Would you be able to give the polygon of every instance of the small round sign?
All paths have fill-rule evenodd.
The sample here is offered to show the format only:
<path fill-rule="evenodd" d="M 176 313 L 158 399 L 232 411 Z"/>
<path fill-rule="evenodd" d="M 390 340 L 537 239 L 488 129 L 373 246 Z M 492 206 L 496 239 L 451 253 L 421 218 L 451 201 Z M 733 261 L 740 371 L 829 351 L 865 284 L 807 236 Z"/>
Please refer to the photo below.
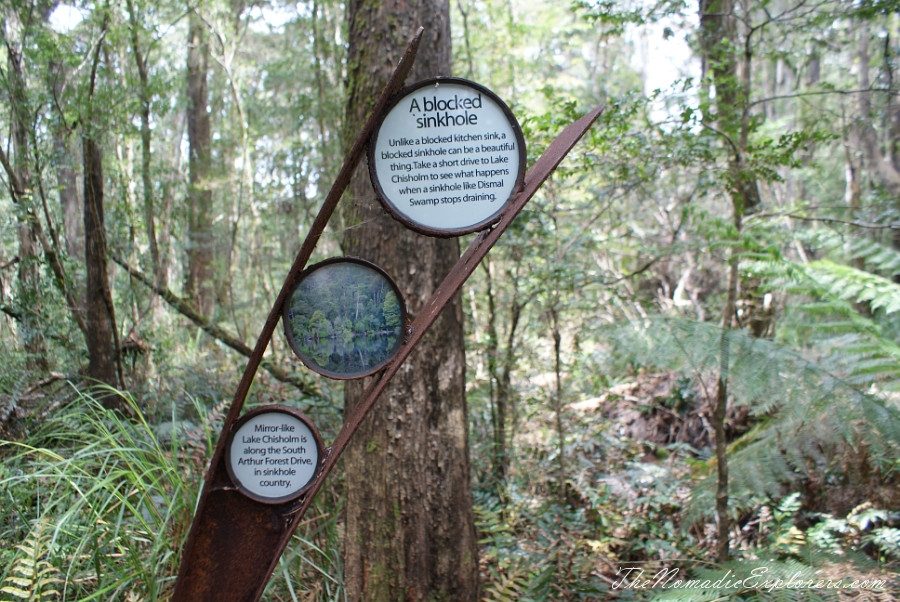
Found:
<path fill-rule="evenodd" d="M 368 162 L 371 179 L 387 211 L 411 229 L 424 234 L 438 236 L 454 236 L 482 230 L 497 220 L 511 197 L 520 189 L 525 171 L 525 147 L 524 138 L 515 116 L 499 97 L 485 87 L 465 79 L 441 77 L 421 81 L 401 91 L 388 107 L 374 133 L 368 148 Z"/>
<path fill-rule="evenodd" d="M 230 478 L 241 492 L 252 499 L 264 503 L 276 504 L 296 499 L 312 483 L 321 463 L 323 446 L 319 435 L 313 424 L 302 414 L 292 409 L 280 406 L 265 406 L 249 412 L 236 423 L 228 444 L 226 456 L 226 465 Z"/>
<path fill-rule="evenodd" d="M 403 329 L 406 322 L 406 309 L 399 289 L 383 270 L 368 261 L 350 256 L 325 260 L 308 268 L 299 276 L 282 309 L 282 320 L 289 345 L 306 366 L 320 374 L 335 379 L 354 379 L 371 375 L 386 365 L 396 354 L 402 342 Z"/>

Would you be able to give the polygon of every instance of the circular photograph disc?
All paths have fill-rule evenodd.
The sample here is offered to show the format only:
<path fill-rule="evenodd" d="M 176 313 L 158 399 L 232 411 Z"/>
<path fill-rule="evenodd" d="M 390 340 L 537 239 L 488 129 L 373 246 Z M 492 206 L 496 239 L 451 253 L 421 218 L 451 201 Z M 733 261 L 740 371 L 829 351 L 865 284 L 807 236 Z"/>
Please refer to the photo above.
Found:
<path fill-rule="evenodd" d="M 433 236 L 454 236 L 481 230 L 497 220 L 509 199 L 520 189 L 525 170 L 525 143 L 517 119 L 500 98 L 483 86 L 461 78 L 435 78 L 419 82 L 401 91 L 388 107 L 369 144 L 368 161 L 371 179 L 386 209 L 400 221 L 415 231 Z"/>
<path fill-rule="evenodd" d="M 394 357 L 402 342 L 403 329 L 406 322 L 406 309 L 400 293 L 394 282 L 378 266 L 357 258 L 337 258 L 321 262 L 304 271 L 289 296 L 282 311 L 282 320 L 288 342 L 301 361 L 311 369 L 327 377 L 338 379 L 360 378 L 372 374 L 382 368 Z"/>
<path fill-rule="evenodd" d="M 280 503 L 297 498 L 312 482 L 319 468 L 322 457 L 322 444 L 318 433 L 312 423 L 300 413 L 287 408 L 268 406 L 250 412 L 236 423 L 226 456 L 226 467 L 231 478 L 240 491 L 252 499 L 265 503 Z"/>

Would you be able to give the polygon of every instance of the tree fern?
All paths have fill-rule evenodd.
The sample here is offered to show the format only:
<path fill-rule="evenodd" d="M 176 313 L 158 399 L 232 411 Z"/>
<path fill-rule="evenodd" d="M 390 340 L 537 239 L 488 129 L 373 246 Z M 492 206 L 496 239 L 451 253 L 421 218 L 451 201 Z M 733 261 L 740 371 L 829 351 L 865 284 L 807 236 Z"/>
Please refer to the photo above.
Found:
<path fill-rule="evenodd" d="M 57 586 L 64 581 L 59 577 L 60 572 L 49 560 L 51 535 L 47 532 L 47 522 L 42 519 L 33 524 L 31 531 L 22 543 L 15 546 L 18 552 L 13 561 L 8 575 L 0 588 L 0 593 L 7 595 L 12 600 L 24 600 L 36 602 L 56 600 L 61 598 Z"/>
<path fill-rule="evenodd" d="M 900 446 L 900 412 L 892 400 L 869 388 L 871 377 L 862 385 L 834 369 L 841 366 L 824 357 L 808 357 L 797 350 L 774 341 L 755 338 L 738 329 L 725 332 L 715 325 L 674 318 L 663 318 L 658 321 L 649 321 L 629 330 L 617 329 L 610 334 L 636 358 L 649 368 L 681 371 L 700 380 L 718 369 L 718 353 L 721 336 L 727 337 L 730 351 L 727 373 L 733 404 L 746 406 L 759 420 L 756 427 L 731 446 L 729 457 L 730 488 L 735 509 L 748 508 L 780 493 L 784 484 L 808 476 L 808 463 L 823 459 L 823 449 L 829 446 L 843 446 L 850 442 L 868 445 L 874 456 L 897 457 Z M 712 475 L 695 487 L 687 518 L 711 512 L 715 483 Z"/>
<path fill-rule="evenodd" d="M 867 236 L 858 236 L 852 233 L 845 234 L 831 230 L 820 229 L 803 234 L 803 242 L 838 261 L 851 260 L 864 265 L 869 271 L 888 276 L 894 276 L 900 274 L 900 251 L 892 246 L 883 244 L 879 241 Z"/>

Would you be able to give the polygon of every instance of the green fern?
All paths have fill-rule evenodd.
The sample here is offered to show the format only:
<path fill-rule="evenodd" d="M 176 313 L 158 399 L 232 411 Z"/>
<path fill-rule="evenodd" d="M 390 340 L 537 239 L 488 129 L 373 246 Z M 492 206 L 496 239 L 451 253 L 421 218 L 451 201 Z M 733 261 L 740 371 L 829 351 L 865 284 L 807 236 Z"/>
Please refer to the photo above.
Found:
<path fill-rule="evenodd" d="M 852 233 L 843 234 L 830 230 L 816 230 L 806 237 L 805 242 L 813 248 L 819 249 L 823 252 L 839 261 L 849 259 L 863 264 L 869 271 L 889 276 L 894 276 L 900 274 L 900 251 L 892 246 L 887 246 L 875 239 L 865 236 L 857 236 Z"/>
<path fill-rule="evenodd" d="M 46 522 L 42 520 L 35 523 L 30 533 L 22 543 L 16 546 L 19 553 L 14 560 L 0 593 L 9 595 L 14 600 L 40 601 L 60 599 L 61 595 L 55 587 L 64 581 L 58 577 L 60 573 L 47 558 L 50 545 L 50 537 L 46 532 Z"/>
<path fill-rule="evenodd" d="M 736 512 L 781 496 L 784 485 L 807 476 L 810 464 L 825 463 L 824 450 L 845 446 L 850 442 L 868 445 L 873 457 L 891 458 L 900 454 L 900 410 L 890 398 L 870 388 L 871 383 L 893 384 L 888 379 L 896 368 L 876 362 L 866 363 L 859 358 L 873 359 L 879 356 L 863 345 L 873 345 L 880 352 L 891 347 L 863 341 L 863 335 L 843 339 L 834 352 L 805 355 L 796 349 L 772 340 L 757 339 L 740 330 L 723 331 L 718 325 L 664 317 L 658 322 L 647 322 L 639 329 L 611 331 L 611 337 L 636 357 L 640 357 L 648 369 L 676 370 L 702 379 L 719 371 L 719 351 L 723 337 L 728 341 L 729 359 L 726 367 L 732 404 L 745 406 L 759 419 L 756 427 L 730 446 L 729 457 L 731 502 Z M 715 471 L 710 470 L 710 476 L 695 487 L 687 511 L 688 520 L 709 514 L 714 506 Z M 653 358 L 653 365 L 647 365 L 647 358 Z"/>
<path fill-rule="evenodd" d="M 900 287 L 891 280 L 873 273 L 827 260 L 820 260 L 807 265 L 806 270 L 810 277 L 815 279 L 831 295 L 843 300 L 847 300 L 857 303 L 868 303 L 872 310 L 883 310 L 887 315 L 900 310 Z"/>
<path fill-rule="evenodd" d="M 504 562 L 502 566 L 492 566 L 488 568 L 489 578 L 482 598 L 484 602 L 518 602 L 526 596 L 529 589 L 529 585 L 534 577 L 533 571 L 521 560 Z"/>
<path fill-rule="evenodd" d="M 187 440 L 174 440 L 164 447 L 133 398 L 122 394 L 134 414 L 131 419 L 105 409 L 97 398 L 81 393 L 75 402 L 57 410 L 23 441 L 0 441 L 6 465 L 12 467 L 0 481 L 0 492 L 30 501 L 53 523 L 53 547 L 58 557 L 65 558 L 64 574 L 67 599 L 92 599 L 116 591 L 117 600 L 125 591 L 149 601 L 163 597 L 178 563 L 177 549 L 183 544 L 196 502 L 199 460 Z M 46 578 L 36 556 L 24 568 Z M 28 588 L 9 582 L 2 585 L 27 592 Z"/>
<path fill-rule="evenodd" d="M 720 565 L 701 565 L 677 574 L 661 583 L 653 591 L 651 599 L 657 602 L 689 601 L 693 602 L 708 601 L 740 600 L 773 602 L 801 600 L 808 601 L 822 601 L 839 600 L 839 595 L 835 589 L 818 589 L 803 586 L 811 581 L 815 583 L 823 578 L 820 569 L 814 568 L 822 561 L 821 557 L 801 561 L 793 559 L 781 560 L 770 556 L 751 560 L 743 558 Z"/>

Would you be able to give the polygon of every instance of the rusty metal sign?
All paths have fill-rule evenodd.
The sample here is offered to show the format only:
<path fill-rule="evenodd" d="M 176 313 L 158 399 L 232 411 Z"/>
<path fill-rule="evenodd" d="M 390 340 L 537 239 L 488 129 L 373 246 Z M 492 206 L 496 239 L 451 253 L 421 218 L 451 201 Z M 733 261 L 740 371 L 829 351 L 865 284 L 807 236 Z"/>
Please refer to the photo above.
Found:
<path fill-rule="evenodd" d="M 512 221 L 603 111 L 599 106 L 566 128 L 530 169 L 501 212 L 487 221 L 492 225 L 476 237 L 408 327 L 401 343 L 376 374 L 343 424 L 331 446 L 324 448 L 312 423 L 296 410 L 270 406 L 240 415 L 247 393 L 277 324 L 316 245 L 392 96 L 401 88 L 415 57 L 422 33 L 421 27 L 410 43 L 348 155 L 303 244 L 274 303 L 236 391 L 213 457 L 183 553 L 172 602 L 257 602 L 299 522 L 359 426 L 397 371 L 442 311 Z M 250 460 L 263 456 L 262 445 L 274 462 L 259 464 Z M 297 471 L 289 470 L 296 457 Z M 266 465 L 274 470 L 265 475 Z M 261 441 L 268 434 L 268 442 Z"/>

